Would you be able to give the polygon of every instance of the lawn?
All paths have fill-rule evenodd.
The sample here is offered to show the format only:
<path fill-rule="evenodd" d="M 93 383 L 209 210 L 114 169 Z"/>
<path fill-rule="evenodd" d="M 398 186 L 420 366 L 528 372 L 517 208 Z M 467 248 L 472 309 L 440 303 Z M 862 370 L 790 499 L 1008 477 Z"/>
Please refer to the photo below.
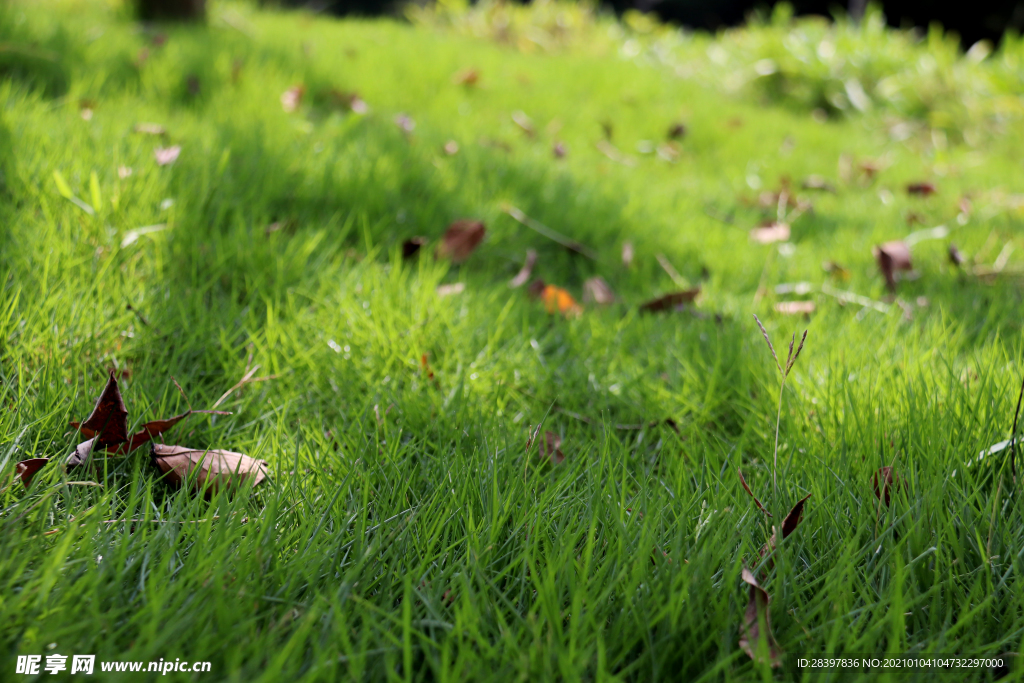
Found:
<path fill-rule="evenodd" d="M 977 461 L 979 453 L 1010 438 L 1022 377 L 1021 307 L 1024 272 L 1024 39 L 962 51 L 938 29 L 920 37 L 884 29 L 875 14 L 861 26 L 790 19 L 784 11 L 722 36 L 687 35 L 630 14 L 624 24 L 579 6 L 444 5 L 399 19 L 353 20 L 214 1 L 207 26 L 140 27 L 118 0 L 42 0 L 4 5 L 0 19 L 0 625 L 5 681 L 21 656 L 95 654 L 98 661 L 210 661 L 209 673 L 168 673 L 172 681 L 730 680 L 1022 680 L 1024 523 L 1007 447 Z M 119 379 L 131 428 L 196 407 L 232 413 L 193 416 L 159 438 L 162 443 L 240 452 L 267 461 L 268 478 L 257 486 L 203 496 L 160 477 L 147 447 L 68 469 L 61 464 L 84 438 L 68 425 L 88 416 L 111 371 Z M 796 660 L 822 656 L 955 655 L 1003 658 L 1005 668 L 813 671 Z M 767 637 L 742 648 L 749 599 L 744 569 L 765 588 L 780 667 L 772 667 Z M 435 256 L 447 227 L 461 218 L 483 221 L 487 236 L 462 263 Z M 538 255 L 530 278 L 564 290 L 582 310 L 510 285 L 531 249 Z M 885 279 L 872 248 L 902 239 L 915 268 Z M 754 314 L 783 358 L 793 336 L 807 340 L 784 385 Z M 788 510 L 807 496 L 800 525 L 772 547 L 764 546 Z M 692 303 L 645 312 L 651 299 L 700 289 Z M 51 458 L 24 487 L 15 463 L 31 458 Z M 890 496 L 876 495 L 871 481 L 882 466 L 896 473 Z M 610 305 L 584 299 L 596 276 L 615 294 Z M 156 680 L 163 675 L 101 673 L 97 680 Z M 405 240 L 427 238 L 411 258 Z"/>

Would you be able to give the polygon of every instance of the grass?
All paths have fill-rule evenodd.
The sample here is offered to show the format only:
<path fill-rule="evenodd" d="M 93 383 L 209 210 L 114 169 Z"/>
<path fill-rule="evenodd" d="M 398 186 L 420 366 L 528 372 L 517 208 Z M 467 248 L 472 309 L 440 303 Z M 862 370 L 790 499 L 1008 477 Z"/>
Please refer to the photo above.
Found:
<path fill-rule="evenodd" d="M 979 451 L 1008 438 L 1022 373 L 1020 261 L 1023 137 L 1012 87 L 993 93 L 1001 109 L 971 110 L 965 137 L 923 109 L 817 110 L 818 101 L 758 87 L 729 88 L 719 48 L 789 45 L 812 29 L 780 19 L 715 39 L 626 24 L 564 8 L 563 43 L 502 42 L 485 15 L 418 15 L 415 23 L 331 19 L 214 2 L 209 27 L 138 28 L 119 2 L 48 0 L 11 5 L 2 13 L 0 301 L 0 634 L 10 668 L 24 654 L 96 654 L 99 660 L 210 660 L 211 673 L 175 676 L 187 680 L 992 680 L 993 670 L 821 673 L 797 668 L 798 655 L 932 653 L 1017 656 L 1024 638 L 1024 523 L 1007 462 L 994 456 L 967 468 Z M 184 410 L 173 376 L 196 408 L 208 407 L 256 365 L 258 378 L 220 405 L 233 416 L 193 417 L 163 441 L 244 452 L 268 461 L 272 475 L 253 495 L 197 497 L 161 482 L 145 457 L 110 458 L 95 475 L 46 466 L 27 491 L 12 476 L 18 459 L 64 456 L 77 442 L 66 423 L 86 417 L 110 367 L 130 373 L 123 387 L 134 425 Z M 534 274 L 579 296 L 584 279 L 600 274 L 620 301 L 566 320 L 508 285 L 530 247 L 540 253 Z M 737 645 L 747 597 L 742 566 L 760 569 L 784 666 L 752 663 Z M 420 234 L 437 240 L 450 221 L 483 219 L 488 238 L 463 265 L 401 257 L 401 240 Z M 913 245 L 917 277 L 888 294 L 870 247 L 940 223 L 951 235 Z M 777 211 L 757 199 L 786 180 L 813 208 L 794 219 L 789 243 L 759 246 L 747 231 Z M 772 530 L 740 485 L 737 466 L 769 510 L 786 510 L 810 492 L 802 523 L 766 563 L 757 556 Z M 809 328 L 806 346 L 787 381 L 777 423 L 776 371 L 752 312 L 776 341 Z M 984 62 L 960 55 L 948 68 L 1012 83 L 1013 40 Z M 637 305 L 657 295 L 699 283 L 703 293 L 691 311 L 643 316 Z M 596 261 L 577 256 L 508 217 L 507 204 L 596 251 Z M 566 460 L 554 467 L 525 445 L 536 424 L 560 435 Z M 949 241 L 984 267 L 1003 260 L 1001 276 L 977 278 L 947 264 Z M 893 44 L 923 60 L 946 44 L 883 32 L 871 50 Z M 887 508 L 872 494 L 872 474 L 890 464 L 904 484 Z M 363 116 L 332 107 L 330 90 L 359 93 L 371 109 Z M 666 157 L 646 153 L 679 120 L 689 132 Z M 777 314 L 773 304 L 795 297 L 818 305 L 810 319 Z M 300 83 L 307 89 L 297 112 L 282 111 L 280 93 Z M 811 173 L 827 176 L 836 193 L 796 189 Z M 883 167 L 872 182 L 857 176 L 856 163 L 870 158 Z M 935 181 L 933 197 L 908 196 L 906 182 Z M 470 67 L 481 75 L 475 88 L 452 83 L 452 75 Z M 153 149 L 177 144 L 180 158 L 158 167 Z M 594 147 L 609 127 L 620 164 Z M 835 290 L 855 292 L 874 303 L 840 305 Z M 131 132 L 143 121 L 165 126 L 163 138 Z M 824 261 L 841 263 L 849 279 L 833 282 Z M 534 122 L 530 138 L 511 119 L 518 110 Z M 440 298 L 436 286 L 457 281 L 465 292 Z M 130 230 L 164 224 L 122 247 Z M 776 428 L 779 494 L 771 494 Z M 631 269 L 619 257 L 626 241 L 636 248 Z M 394 124 L 399 113 L 416 121 L 411 134 Z M 863 47 L 847 25 L 850 51 Z"/>

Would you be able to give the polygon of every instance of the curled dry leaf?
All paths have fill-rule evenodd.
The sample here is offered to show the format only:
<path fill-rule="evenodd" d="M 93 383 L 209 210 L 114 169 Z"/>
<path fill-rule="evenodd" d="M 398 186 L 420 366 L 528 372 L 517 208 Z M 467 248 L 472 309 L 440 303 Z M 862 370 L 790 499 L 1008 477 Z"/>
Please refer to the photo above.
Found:
<path fill-rule="evenodd" d="M 86 438 L 98 437 L 97 446 L 101 448 L 126 442 L 128 438 L 127 427 L 127 410 L 119 390 L 118 382 L 113 372 L 110 372 L 105 386 L 88 418 L 81 424 L 71 423 L 72 427 L 77 428 Z"/>
<path fill-rule="evenodd" d="M 798 501 L 787 515 L 782 524 L 782 538 L 785 539 L 794 532 L 802 520 L 805 503 L 811 495 L 810 493 L 802 499 Z M 763 545 L 759 552 L 759 557 L 763 557 L 775 550 L 776 544 L 776 535 L 779 530 L 773 527 L 773 532 L 771 537 L 767 543 Z"/>
<path fill-rule="evenodd" d="M 882 502 L 883 498 L 887 507 L 891 504 L 891 493 L 897 492 L 902 485 L 902 482 L 892 467 L 886 466 L 876 471 L 872 478 L 873 489 L 876 497 Z"/>
<path fill-rule="evenodd" d="M 909 195 L 925 196 L 931 196 L 937 192 L 937 188 L 933 183 L 925 181 L 907 183 L 906 190 Z"/>
<path fill-rule="evenodd" d="M 152 456 L 155 464 L 161 472 L 167 475 L 167 480 L 179 486 L 183 485 L 191 479 L 198 490 L 208 489 L 212 492 L 225 488 L 235 487 L 249 480 L 255 486 L 262 482 L 267 475 L 267 462 L 243 454 L 222 450 L 210 450 L 192 449 L 175 445 L 154 444 Z"/>
<path fill-rule="evenodd" d="M 787 223 L 774 221 L 762 225 L 750 231 L 750 239 L 761 244 L 766 244 L 789 240 L 791 232 L 790 227 Z"/>
<path fill-rule="evenodd" d="M 49 458 L 32 458 L 17 463 L 16 468 L 15 476 L 21 480 L 26 490 L 30 485 L 33 477 L 41 468 L 49 462 Z"/>
<path fill-rule="evenodd" d="M 774 310 L 779 313 L 789 315 L 808 315 L 814 312 L 816 307 L 814 301 L 785 301 L 775 303 Z"/>
<path fill-rule="evenodd" d="M 674 292 L 644 303 L 640 307 L 640 312 L 661 312 L 678 310 L 685 305 L 693 302 L 700 293 L 700 287 Z"/>
<path fill-rule="evenodd" d="M 599 276 L 595 276 L 586 280 L 583 285 L 583 301 L 586 303 L 595 303 L 601 305 L 613 304 L 615 300 L 615 295 L 606 281 Z"/>
<path fill-rule="evenodd" d="M 773 667 L 781 666 L 781 650 L 771 631 L 769 612 L 770 596 L 759 584 L 752 572 L 744 566 L 741 573 L 742 580 L 749 585 L 749 600 L 744 614 L 744 618 L 740 632 L 739 647 L 753 660 L 760 663 L 757 656 L 758 644 L 763 637 L 768 651 L 768 663 Z"/>
<path fill-rule="evenodd" d="M 526 258 L 522 267 L 515 277 L 507 284 L 511 288 L 518 288 L 525 284 L 529 279 L 531 275 L 537 259 L 537 252 L 533 249 L 527 249 Z"/>
<path fill-rule="evenodd" d="M 909 247 L 904 241 L 892 241 L 873 248 L 873 252 L 882 274 L 890 291 L 895 291 L 898 271 L 908 271 L 913 269 Z"/>
<path fill-rule="evenodd" d="M 416 255 L 427 241 L 425 237 L 413 237 L 403 241 L 402 248 L 402 253 L 403 259 L 409 259 Z"/>
<path fill-rule="evenodd" d="M 284 91 L 280 97 L 280 100 L 283 110 L 288 113 L 292 113 L 296 111 L 301 103 L 305 92 L 305 87 L 302 85 L 295 85 Z"/>
<path fill-rule="evenodd" d="M 737 467 L 737 472 L 742 486 L 747 493 L 753 500 L 759 510 L 769 517 L 772 517 L 771 513 L 767 510 L 753 493 L 749 487 L 740 469 Z"/>
<path fill-rule="evenodd" d="M 448 258 L 455 263 L 461 263 L 468 258 L 484 238 L 486 231 L 484 224 L 480 221 L 468 219 L 461 219 L 452 223 L 447 229 L 437 250 L 437 258 Z"/>
<path fill-rule="evenodd" d="M 182 148 L 178 145 L 174 145 L 167 148 L 156 148 L 154 151 L 154 156 L 159 166 L 164 166 L 169 165 L 176 161 L 180 154 Z"/>

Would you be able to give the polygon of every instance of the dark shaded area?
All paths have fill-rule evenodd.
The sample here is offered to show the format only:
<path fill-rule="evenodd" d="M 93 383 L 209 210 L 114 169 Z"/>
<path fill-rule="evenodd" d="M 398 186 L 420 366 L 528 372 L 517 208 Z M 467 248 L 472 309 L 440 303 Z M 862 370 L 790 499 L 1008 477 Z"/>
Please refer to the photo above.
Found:
<path fill-rule="evenodd" d="M 206 0 L 135 0 L 136 10 L 138 17 L 143 20 L 175 20 L 179 21 L 198 20 L 205 17 L 206 7 Z"/>
<path fill-rule="evenodd" d="M 890 26 L 903 28 L 918 27 L 926 30 L 931 23 L 940 23 L 946 30 L 958 32 L 965 47 L 985 38 L 997 43 L 1007 28 L 1024 33 L 1024 0 L 986 0 L 966 6 L 959 3 L 938 3 L 925 0 L 892 0 L 881 4 Z M 602 0 L 619 13 L 631 9 L 654 13 L 664 20 L 695 29 L 715 30 L 742 24 L 753 11 L 769 12 L 774 3 L 761 0 Z M 302 7 L 342 15 L 366 15 L 394 13 L 405 3 L 400 0 L 263 0 L 264 4 L 279 4 Z M 842 3 L 831 0 L 789 0 L 797 15 L 833 16 L 839 11 L 855 16 L 863 15 L 868 0 L 848 0 Z M 158 0 L 144 0 L 153 4 Z M 180 3 L 190 0 L 175 0 Z"/>

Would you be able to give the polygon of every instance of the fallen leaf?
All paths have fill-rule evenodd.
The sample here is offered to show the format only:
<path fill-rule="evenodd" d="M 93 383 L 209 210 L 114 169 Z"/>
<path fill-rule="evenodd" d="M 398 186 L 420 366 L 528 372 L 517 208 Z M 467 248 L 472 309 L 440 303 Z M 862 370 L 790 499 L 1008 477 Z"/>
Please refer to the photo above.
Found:
<path fill-rule="evenodd" d="M 93 450 L 95 439 L 93 438 L 79 444 L 76 447 L 68 456 L 65 461 L 66 468 L 74 468 L 83 465 L 88 461 Z"/>
<path fill-rule="evenodd" d="M 789 315 L 809 315 L 815 311 L 815 303 L 812 301 L 783 301 L 775 304 L 774 309 L 776 312 Z"/>
<path fill-rule="evenodd" d="M 154 151 L 154 155 L 158 165 L 163 166 L 171 164 L 180 156 L 181 148 L 178 144 L 167 148 L 156 148 Z"/>
<path fill-rule="evenodd" d="M 97 438 L 97 446 L 101 448 L 122 443 L 128 441 L 127 424 L 127 410 L 120 393 L 117 380 L 113 372 L 110 372 L 105 386 L 88 418 L 80 424 L 72 422 L 71 426 L 77 429 L 88 439 Z"/>
<path fill-rule="evenodd" d="M 230 415 L 230 412 L 213 410 L 190 410 L 167 419 L 150 421 L 144 424 L 139 431 L 134 434 L 123 444 L 119 445 L 115 452 L 122 453 L 130 452 L 161 435 L 192 414 Z"/>
<path fill-rule="evenodd" d="M 826 192 L 835 193 L 835 187 L 826 179 L 822 176 L 818 175 L 811 175 L 806 178 L 800 186 L 804 189 L 826 191 Z"/>
<path fill-rule="evenodd" d="M 295 85 L 284 91 L 280 96 L 280 100 L 283 110 L 288 113 L 292 113 L 296 111 L 300 105 L 305 92 L 305 87 L 302 85 Z"/>
<path fill-rule="evenodd" d="M 222 450 L 198 450 L 175 445 L 153 444 L 153 461 L 170 482 L 180 486 L 186 483 L 192 477 L 196 489 L 208 489 L 212 492 L 225 488 L 240 485 L 250 479 L 255 487 L 267 477 L 267 463 L 244 454 Z"/>
<path fill-rule="evenodd" d="M 667 137 L 672 140 L 677 140 L 683 138 L 687 132 L 686 126 L 680 122 L 676 122 L 670 126 L 667 132 Z"/>
<path fill-rule="evenodd" d="M 873 253 L 890 291 L 895 291 L 897 276 L 897 271 L 908 271 L 913 269 L 908 245 L 902 241 L 892 241 L 873 248 Z"/>
<path fill-rule="evenodd" d="M 470 87 L 477 85 L 480 77 L 480 74 L 478 70 L 474 68 L 466 68 L 456 73 L 452 78 L 452 82 L 457 85 L 462 85 Z"/>
<path fill-rule="evenodd" d="M 21 480 L 26 490 L 30 485 L 33 477 L 41 468 L 49 462 L 49 458 L 32 458 L 17 463 L 16 468 L 15 476 Z"/>
<path fill-rule="evenodd" d="M 740 469 L 737 467 L 737 472 L 742 486 L 747 493 L 753 500 L 759 510 L 769 517 L 772 517 L 771 513 L 767 510 L 753 493 L 749 487 Z"/>
<path fill-rule="evenodd" d="M 447 229 L 437 250 L 437 258 L 448 258 L 454 263 L 460 263 L 466 260 L 482 241 L 486 232 L 484 224 L 480 221 L 469 219 L 461 219 L 452 223 Z"/>
<path fill-rule="evenodd" d="M 679 291 L 664 295 L 641 305 L 640 312 L 661 312 L 678 310 L 685 305 L 693 302 L 700 293 L 700 286 L 692 289 Z"/>
<path fill-rule="evenodd" d="M 586 280 L 583 285 L 583 301 L 586 303 L 596 303 L 602 305 L 614 303 L 615 299 L 615 295 L 608 284 L 603 278 L 596 276 Z"/>
<path fill-rule="evenodd" d="M 446 155 L 453 156 L 459 152 L 459 147 L 458 143 L 454 140 L 449 140 L 444 144 L 443 150 Z"/>
<path fill-rule="evenodd" d="M 760 226 L 750 231 L 750 239 L 761 244 L 766 244 L 789 240 L 791 232 L 790 227 L 787 223 L 773 221 Z"/>
<path fill-rule="evenodd" d="M 963 255 L 955 245 L 951 243 L 949 246 L 948 253 L 949 259 L 952 265 L 959 267 L 964 263 L 965 259 Z"/>
<path fill-rule="evenodd" d="M 403 259 L 409 259 L 416 255 L 427 241 L 425 237 L 413 237 L 403 241 L 402 246 L 402 253 Z"/>
<path fill-rule="evenodd" d="M 530 137 L 535 137 L 535 130 L 532 121 L 529 116 L 522 111 L 516 111 L 512 113 L 511 117 L 514 123 L 525 133 Z"/>
<path fill-rule="evenodd" d="M 898 491 L 902 484 L 901 480 L 892 467 L 886 466 L 876 471 L 872 478 L 873 489 L 876 496 L 881 502 L 883 499 L 887 507 L 891 504 L 891 492 Z"/>
<path fill-rule="evenodd" d="M 406 134 L 411 134 L 414 130 L 416 126 L 415 121 L 407 115 L 403 114 L 397 114 L 394 119 L 395 124 Z"/>
<path fill-rule="evenodd" d="M 809 494 L 797 502 L 783 521 L 782 526 L 782 535 L 785 540 L 795 530 L 802 520 L 805 503 L 812 494 Z"/>
<path fill-rule="evenodd" d="M 741 574 L 742 580 L 750 586 L 749 593 L 749 601 L 745 611 L 743 623 L 740 632 L 739 647 L 754 661 L 760 663 L 757 656 L 757 644 L 764 637 L 767 646 L 769 657 L 768 663 L 773 667 L 781 666 L 781 650 L 774 638 L 771 629 L 769 613 L 770 597 L 766 591 L 761 587 L 751 571 L 743 566 Z M 764 630 L 762 633 L 762 613 Z"/>
<path fill-rule="evenodd" d="M 465 283 L 459 282 L 456 283 L 440 285 L 437 287 L 436 292 L 439 297 L 445 297 L 460 294 L 465 290 Z"/>
<path fill-rule="evenodd" d="M 920 182 L 914 182 L 907 184 L 906 189 L 907 193 L 911 195 L 926 196 L 931 196 L 937 192 L 937 188 L 933 183 L 925 181 Z"/>
<path fill-rule="evenodd" d="M 579 316 L 582 312 L 582 308 L 567 291 L 559 287 L 552 285 L 546 285 L 541 292 L 540 297 L 544 304 L 546 309 L 549 314 L 560 313 L 567 317 L 574 317 Z"/>
<path fill-rule="evenodd" d="M 507 284 L 511 288 L 518 288 L 525 284 L 529 279 L 531 275 L 537 259 L 537 252 L 533 249 L 527 249 L 526 258 L 522 267 L 515 277 Z"/>
<path fill-rule="evenodd" d="M 623 243 L 622 250 L 622 263 L 627 268 L 631 267 L 634 257 L 634 248 L 631 242 L 627 241 Z"/>
<path fill-rule="evenodd" d="M 139 123 L 133 128 L 136 133 L 160 136 L 166 135 L 166 129 L 161 125 L 153 123 Z"/>
<path fill-rule="evenodd" d="M 550 431 L 545 431 L 543 435 L 543 439 L 539 440 L 538 445 L 539 452 L 541 457 L 557 465 L 563 462 L 565 458 L 560 448 L 562 441 L 561 437 L 555 433 Z M 527 450 L 529 451 L 532 442 L 536 434 L 534 433 L 528 441 Z"/>
<path fill-rule="evenodd" d="M 554 156 L 559 159 L 564 158 L 567 154 L 567 147 L 563 142 L 559 141 L 554 144 L 552 150 Z"/>

